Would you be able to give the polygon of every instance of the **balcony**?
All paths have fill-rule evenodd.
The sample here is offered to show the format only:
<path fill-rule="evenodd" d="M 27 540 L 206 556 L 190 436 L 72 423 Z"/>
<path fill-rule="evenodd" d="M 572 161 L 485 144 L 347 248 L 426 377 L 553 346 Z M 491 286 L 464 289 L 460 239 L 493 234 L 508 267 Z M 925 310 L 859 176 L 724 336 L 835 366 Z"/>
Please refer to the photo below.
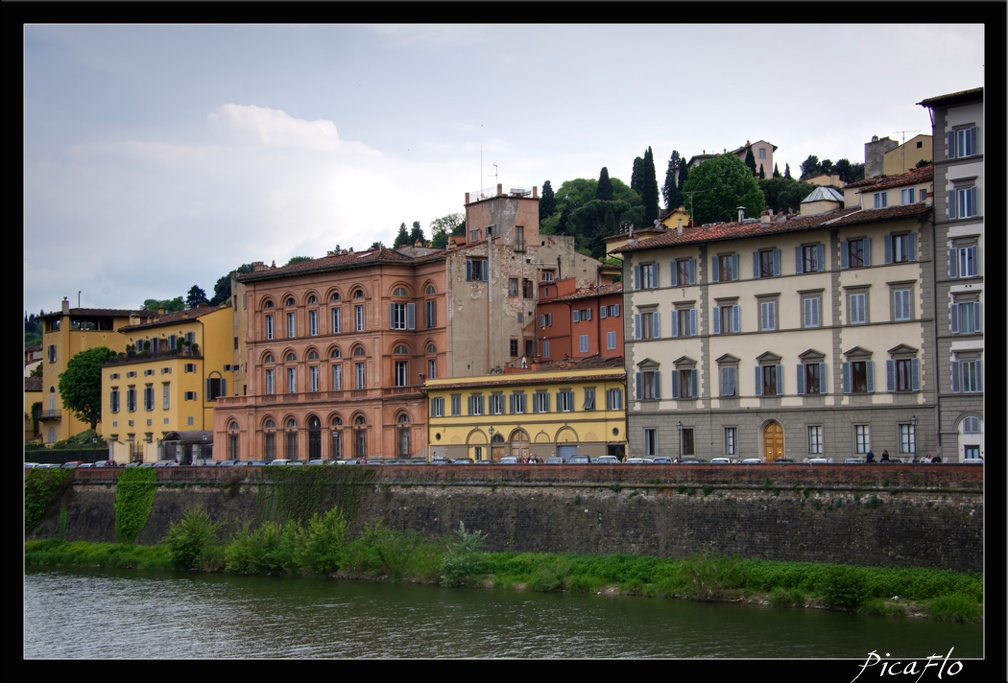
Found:
<path fill-rule="evenodd" d="M 61 421 L 61 410 L 57 409 L 39 409 L 35 418 L 40 421 L 48 420 L 55 421 Z"/>

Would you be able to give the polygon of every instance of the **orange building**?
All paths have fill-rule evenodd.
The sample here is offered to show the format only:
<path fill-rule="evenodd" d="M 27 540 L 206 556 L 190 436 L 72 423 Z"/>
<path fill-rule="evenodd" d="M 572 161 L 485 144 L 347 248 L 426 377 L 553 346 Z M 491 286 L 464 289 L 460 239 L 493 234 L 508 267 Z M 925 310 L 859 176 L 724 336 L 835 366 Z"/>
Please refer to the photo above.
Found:
<path fill-rule="evenodd" d="M 592 283 L 586 287 L 578 287 L 574 277 L 554 282 L 540 283 L 540 292 L 537 323 L 539 345 L 537 359 L 543 362 L 593 357 L 614 358 L 623 356 L 624 327 L 623 304 L 623 288 L 621 283 L 596 285 Z"/>

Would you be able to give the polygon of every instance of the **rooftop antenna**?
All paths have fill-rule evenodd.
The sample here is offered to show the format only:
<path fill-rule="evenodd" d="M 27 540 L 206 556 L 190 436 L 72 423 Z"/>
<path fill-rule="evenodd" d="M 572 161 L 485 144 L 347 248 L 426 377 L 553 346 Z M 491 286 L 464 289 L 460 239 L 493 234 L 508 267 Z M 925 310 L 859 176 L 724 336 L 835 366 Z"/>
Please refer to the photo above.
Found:
<path fill-rule="evenodd" d="M 497 169 L 498 171 L 498 166 L 497 164 L 493 164 L 495 171 L 495 189 L 498 182 L 498 174 Z"/>
<path fill-rule="evenodd" d="M 695 215 L 693 209 L 693 195 L 707 190 L 695 190 L 683 193 L 689 195 L 690 203 L 690 225 L 695 227 Z"/>
<path fill-rule="evenodd" d="M 892 134 L 902 134 L 901 151 L 901 172 L 905 173 L 907 170 L 905 164 L 905 141 L 906 143 L 905 134 L 908 132 L 919 132 L 919 130 L 903 130 L 901 131 L 896 131 Z"/>

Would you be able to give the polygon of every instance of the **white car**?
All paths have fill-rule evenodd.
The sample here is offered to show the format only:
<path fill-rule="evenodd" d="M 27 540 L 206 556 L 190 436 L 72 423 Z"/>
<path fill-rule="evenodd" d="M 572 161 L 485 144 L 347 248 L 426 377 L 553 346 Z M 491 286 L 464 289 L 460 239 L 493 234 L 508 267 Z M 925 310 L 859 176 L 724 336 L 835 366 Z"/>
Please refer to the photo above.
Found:
<path fill-rule="evenodd" d="M 748 458 L 741 460 L 742 464 L 762 464 L 763 462 L 761 459 L 757 458 Z"/>
<path fill-rule="evenodd" d="M 725 457 L 715 457 L 710 460 L 710 464 L 732 464 L 732 459 Z"/>
<path fill-rule="evenodd" d="M 637 457 L 633 457 L 626 460 L 626 464 L 653 464 L 653 460 L 647 458 Z"/>
<path fill-rule="evenodd" d="M 592 462 L 596 464 L 620 464 L 619 459 L 615 456 L 607 455 L 603 455 L 595 458 Z"/>

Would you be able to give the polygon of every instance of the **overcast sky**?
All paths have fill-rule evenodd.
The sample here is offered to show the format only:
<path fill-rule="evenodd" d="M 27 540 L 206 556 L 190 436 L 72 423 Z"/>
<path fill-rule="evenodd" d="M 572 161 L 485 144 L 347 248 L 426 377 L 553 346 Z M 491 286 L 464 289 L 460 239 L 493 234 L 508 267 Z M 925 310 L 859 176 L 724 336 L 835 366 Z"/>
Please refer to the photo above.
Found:
<path fill-rule="evenodd" d="M 24 311 L 57 311 L 63 298 L 87 308 L 135 309 L 148 299 L 183 297 L 197 284 L 211 297 L 217 280 L 245 262 L 285 263 L 293 256 L 321 257 L 337 245 L 362 250 L 379 240 L 391 246 L 400 225 L 419 222 L 429 240 L 431 220 L 464 211 L 464 193 L 497 186 L 531 188 L 578 178 L 598 178 L 601 168 L 629 185 L 634 158 L 652 148 L 660 188 L 673 150 L 686 158 L 763 139 L 777 146 L 776 165 L 797 177 L 807 156 L 864 163 L 864 145 L 875 135 L 899 140 L 932 131 L 928 110 L 916 104 L 926 98 L 984 85 L 984 24 L 754 25 L 513 24 L 389 25 L 26 25 L 24 29 Z"/>

